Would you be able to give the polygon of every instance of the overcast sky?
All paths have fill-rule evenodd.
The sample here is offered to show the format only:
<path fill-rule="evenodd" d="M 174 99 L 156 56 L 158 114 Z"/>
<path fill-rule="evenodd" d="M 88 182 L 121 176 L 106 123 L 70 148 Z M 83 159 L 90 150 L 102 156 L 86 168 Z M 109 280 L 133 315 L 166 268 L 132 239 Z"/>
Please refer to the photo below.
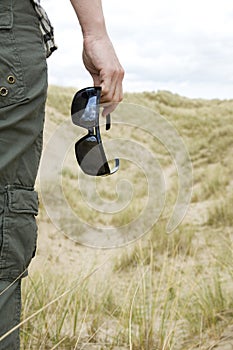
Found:
<path fill-rule="evenodd" d="M 233 1 L 229 0 L 129 0 L 102 0 L 107 28 L 120 60 L 126 72 L 124 83 L 124 90 L 132 92 L 166 90 L 190 97 L 217 98 L 233 98 Z M 92 85 L 92 81 L 82 64 L 81 54 L 82 48 L 82 40 L 80 28 L 69 0 L 41 0 L 42 4 L 45 8 L 55 29 L 56 42 L 59 48 L 48 60 L 49 70 L 49 83 L 80 88 Z"/>

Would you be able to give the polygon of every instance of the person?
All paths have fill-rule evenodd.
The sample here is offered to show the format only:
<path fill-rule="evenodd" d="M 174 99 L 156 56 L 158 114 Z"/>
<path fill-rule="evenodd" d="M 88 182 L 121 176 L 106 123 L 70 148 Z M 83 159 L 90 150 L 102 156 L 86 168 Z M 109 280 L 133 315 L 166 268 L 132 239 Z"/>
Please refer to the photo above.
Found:
<path fill-rule="evenodd" d="M 35 216 L 38 212 L 38 197 L 34 187 L 36 177 L 42 149 L 43 129 L 47 88 L 47 66 L 46 59 L 56 47 L 51 44 L 53 37 L 52 28 L 43 11 L 38 0 L 0 0 L 0 41 L 1 45 L 0 60 L 0 350 L 15 350 L 20 348 L 19 326 L 21 307 L 21 279 L 27 275 L 27 269 L 36 251 L 37 229 Z M 110 113 L 123 98 L 122 83 L 124 72 L 115 52 L 107 32 L 102 7 L 101 0 L 70 0 L 77 15 L 83 35 L 83 63 L 92 76 L 94 85 L 102 87 L 101 102 L 105 104 L 103 115 Z"/>

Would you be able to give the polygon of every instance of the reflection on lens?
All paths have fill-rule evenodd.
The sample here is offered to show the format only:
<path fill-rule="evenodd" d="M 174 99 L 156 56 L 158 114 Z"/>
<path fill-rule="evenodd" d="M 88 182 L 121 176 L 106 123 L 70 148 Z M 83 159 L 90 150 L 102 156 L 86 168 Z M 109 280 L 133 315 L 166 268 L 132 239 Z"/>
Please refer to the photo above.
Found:
<path fill-rule="evenodd" d="M 98 124 L 99 107 L 100 99 L 101 87 L 92 87 L 86 88 L 81 90 L 76 93 L 73 99 L 71 107 L 71 112 L 72 120 L 74 124 L 87 129 L 94 127 Z"/>

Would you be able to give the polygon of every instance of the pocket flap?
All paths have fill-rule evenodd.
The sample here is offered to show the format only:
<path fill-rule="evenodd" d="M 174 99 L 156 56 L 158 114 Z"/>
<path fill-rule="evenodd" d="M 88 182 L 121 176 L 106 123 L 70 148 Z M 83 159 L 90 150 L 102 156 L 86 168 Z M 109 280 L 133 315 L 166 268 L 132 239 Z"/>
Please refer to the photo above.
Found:
<path fill-rule="evenodd" d="M 3 1 L 1 0 L 0 3 L 0 29 L 11 29 L 13 25 L 13 17 L 12 6 L 11 1 L 7 1 L 6 5 L 4 0 Z"/>
<path fill-rule="evenodd" d="M 14 190 L 10 190 L 8 193 L 8 201 L 9 209 L 11 212 L 22 213 L 28 213 L 36 215 L 38 214 L 38 196 L 37 192 L 33 190 L 15 189 Z"/>

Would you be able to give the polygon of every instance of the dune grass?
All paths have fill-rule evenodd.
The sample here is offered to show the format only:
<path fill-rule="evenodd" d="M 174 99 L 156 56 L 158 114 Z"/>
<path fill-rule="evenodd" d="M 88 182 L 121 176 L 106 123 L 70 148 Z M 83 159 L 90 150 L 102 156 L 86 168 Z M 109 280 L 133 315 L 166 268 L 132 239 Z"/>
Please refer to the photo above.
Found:
<path fill-rule="evenodd" d="M 165 91 L 136 94 L 126 94 L 125 99 L 126 103 L 137 103 L 164 115 L 176 128 L 184 140 L 192 159 L 194 171 L 194 182 L 191 213 L 177 229 L 169 236 L 166 232 L 167 217 L 174 204 L 177 190 L 177 176 L 171 177 L 166 204 L 159 220 L 145 236 L 130 245 L 114 250 L 111 258 L 106 263 L 108 269 L 104 269 L 94 260 L 92 268 L 85 271 L 70 271 L 68 266 L 60 272 L 47 261 L 43 270 L 31 271 L 30 277 L 23 281 L 23 302 L 22 321 L 35 312 L 41 311 L 23 325 L 21 331 L 22 349 L 72 349 L 159 350 L 208 349 L 215 341 L 220 339 L 223 329 L 232 324 L 233 308 L 233 271 L 232 266 L 233 256 L 232 173 L 233 167 L 231 158 L 233 133 L 232 123 L 233 101 L 189 99 Z M 62 173 L 64 192 L 67 199 L 83 219 L 94 224 L 120 226 L 129 222 L 139 215 L 145 204 L 148 196 L 146 179 L 138 175 L 133 164 L 123 163 L 119 178 L 99 179 L 96 185 L 100 197 L 107 201 L 113 201 L 117 199 L 116 186 L 118 181 L 127 176 L 135 187 L 134 195 L 128 208 L 114 216 L 96 212 L 92 207 L 87 210 L 84 200 L 76 187 L 76 178 L 77 174 L 69 164 L 65 164 Z M 60 123 L 63 115 L 65 120 L 71 99 L 74 90 L 50 86 L 48 100 L 49 112 L 47 117 L 54 125 Z M 147 143 L 147 148 L 159 153 L 158 157 L 163 161 L 162 168 L 165 172 L 170 163 L 169 155 L 161 145 L 156 148 L 151 138 L 131 130 L 130 136 L 143 144 Z M 200 215 L 200 211 L 207 211 L 207 221 L 196 220 Z M 46 214 L 41 203 L 41 220 L 46 221 Z M 122 129 L 121 136 L 127 137 L 127 130 Z M 57 110 L 60 117 L 55 119 Z"/>

